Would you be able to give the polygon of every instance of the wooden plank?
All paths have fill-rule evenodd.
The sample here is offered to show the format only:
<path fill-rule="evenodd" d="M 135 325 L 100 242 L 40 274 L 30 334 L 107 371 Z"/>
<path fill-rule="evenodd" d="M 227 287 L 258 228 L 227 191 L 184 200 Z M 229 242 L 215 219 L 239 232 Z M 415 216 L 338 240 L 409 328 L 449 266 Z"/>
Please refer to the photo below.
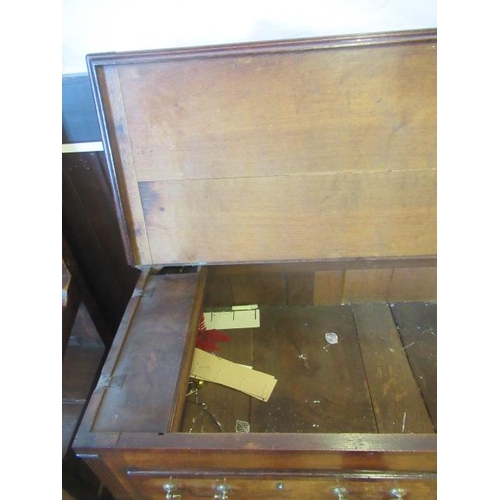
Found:
<path fill-rule="evenodd" d="M 62 155 L 62 221 L 64 232 L 63 256 L 74 280 L 79 288 L 82 298 L 89 310 L 104 343 L 109 349 L 139 274 L 138 270 L 127 265 L 113 204 L 109 175 L 106 171 L 106 159 L 102 153 Z M 78 258 L 78 265 L 73 257 L 74 253 Z M 100 322 L 98 316 L 102 317 Z"/>
<path fill-rule="evenodd" d="M 214 274 L 212 271 L 213 268 L 209 268 L 208 271 L 207 281 L 205 289 L 204 306 L 206 308 L 215 308 L 232 306 L 233 302 L 232 283 L 229 275 Z"/>
<path fill-rule="evenodd" d="M 124 105 L 127 112 L 128 133 L 133 143 L 133 159 L 139 182 L 146 181 L 259 176 L 320 172 L 384 169 L 388 171 L 405 166 L 412 169 L 434 168 L 436 145 L 436 52 L 431 43 L 342 49 L 250 55 L 245 53 L 224 57 L 168 61 L 164 63 L 123 64 L 119 68 Z M 421 75 L 417 81 L 413 74 Z"/>
<path fill-rule="evenodd" d="M 108 158 L 113 160 L 116 178 L 111 180 L 117 183 L 120 193 L 114 192 L 116 206 L 119 219 L 120 229 L 129 264 L 144 265 L 152 264 L 151 256 L 138 185 L 133 155 L 132 138 L 129 133 L 127 111 L 123 102 L 122 87 L 119 72 L 116 67 L 110 66 L 100 70 L 99 75 L 102 88 L 102 96 L 107 113 L 106 117 L 110 146 L 115 155 L 108 151 Z"/>
<path fill-rule="evenodd" d="M 391 309 L 397 325 L 409 362 L 434 424 L 437 429 L 437 304 L 428 302 L 391 303 Z"/>
<path fill-rule="evenodd" d="M 392 269 L 370 269 L 368 270 L 347 270 L 345 273 L 344 287 L 342 295 L 342 303 L 373 301 L 386 302 L 393 271 Z"/>
<path fill-rule="evenodd" d="M 314 297 L 313 299 L 314 305 L 331 305 L 340 304 L 341 302 L 344 278 L 344 271 L 318 271 L 314 273 Z"/>
<path fill-rule="evenodd" d="M 129 226 L 127 241 L 139 263 L 209 263 L 323 259 L 358 257 L 435 255 L 436 84 L 436 35 L 429 33 L 422 39 L 391 39 L 373 44 L 359 40 L 339 44 L 327 40 L 270 46 L 190 51 L 188 55 L 170 52 L 123 55 L 92 60 L 111 147 L 118 184 L 123 191 L 116 204 Z M 386 212 L 378 197 L 385 187 L 394 194 L 394 210 Z M 363 215 L 352 208 L 361 199 L 370 206 Z M 399 184 L 388 182 L 386 176 L 399 176 Z M 314 201 L 303 198 L 303 193 L 317 195 Z"/>
<path fill-rule="evenodd" d="M 232 275 L 231 278 L 234 305 L 258 304 L 259 305 L 287 305 L 287 288 L 286 275 L 283 273 L 255 273 L 253 274 L 242 274 Z"/>
<path fill-rule="evenodd" d="M 181 432 L 235 432 L 236 420 L 249 421 L 250 401 L 250 396 L 225 386 L 205 381 L 197 393 L 187 397 L 181 427 Z M 227 330 L 223 332 L 231 337 L 229 342 L 222 342 L 218 344 L 221 350 L 215 352 L 216 355 L 233 362 L 251 366 L 253 355 L 253 329 L 243 329 L 239 330 Z"/>
<path fill-rule="evenodd" d="M 187 381 L 185 373 L 189 368 L 192 356 L 190 346 L 194 347 L 201 310 L 201 297 L 206 273 L 199 273 L 155 275 L 149 277 L 113 369 L 107 380 L 100 380 L 98 390 L 105 390 L 93 427 L 95 431 L 111 432 L 115 431 L 158 432 L 167 432 L 175 422 L 178 406 L 183 404 Z"/>
<path fill-rule="evenodd" d="M 140 187 L 152 255 L 154 262 L 189 263 L 215 263 L 314 259 L 398 257 L 436 254 L 436 172 L 426 170 L 405 172 L 400 170 L 388 172 L 376 172 L 260 177 L 253 178 L 207 179 L 192 181 L 161 181 L 141 183 Z"/>
<path fill-rule="evenodd" d="M 286 277 L 287 283 L 287 294 L 288 298 L 287 301 L 288 305 L 313 305 L 314 285 L 314 272 L 308 272 L 306 273 L 287 273 Z"/>
<path fill-rule="evenodd" d="M 436 267 L 437 263 L 437 257 L 393 258 L 380 257 L 378 258 L 350 258 L 329 260 L 290 262 L 276 262 L 244 264 L 231 264 L 210 266 L 209 276 L 233 274 L 239 274 L 261 272 L 274 272 L 295 273 L 329 271 L 343 271 L 347 269 L 382 269 L 404 267 L 404 268 L 423 267 Z"/>
<path fill-rule="evenodd" d="M 375 432 L 376 428 L 351 310 L 347 305 L 324 307 L 262 307 L 261 312 L 261 327 L 254 332 L 254 368 L 275 376 L 278 382 L 268 403 L 251 400 L 251 431 L 256 432 L 303 432 L 307 433 L 350 432 Z M 325 341 L 326 332 L 336 332 L 339 338 L 338 344 L 332 345 Z"/>
<path fill-rule="evenodd" d="M 89 395 L 96 378 L 104 353 L 104 346 L 98 346 L 94 347 L 90 346 L 69 345 L 66 350 L 62 365 L 62 400 L 86 400 Z"/>
<path fill-rule="evenodd" d="M 78 402 L 62 402 L 62 457 L 64 458 L 69 449 L 85 407 L 85 401 L 80 401 Z"/>
<path fill-rule="evenodd" d="M 293 475 L 301 471 L 307 475 L 313 471 L 326 474 L 345 473 L 351 471 L 365 471 L 369 473 L 376 471 L 412 473 L 421 472 L 428 473 L 436 470 L 437 434 L 403 434 L 383 435 L 375 433 L 361 434 L 331 433 L 327 434 L 301 433 L 278 433 L 271 435 L 267 433 L 253 433 L 236 436 L 228 433 L 206 434 L 168 433 L 162 435 L 147 433 L 123 433 L 120 437 L 120 448 L 129 448 L 121 454 L 121 470 L 127 470 L 127 464 L 134 463 L 138 466 L 149 467 L 155 466 L 161 470 L 175 470 L 177 474 L 188 476 L 194 471 L 205 472 L 229 471 L 248 472 L 252 470 L 263 473 L 287 473 Z M 119 455 L 113 453 L 113 459 Z"/>
<path fill-rule="evenodd" d="M 366 303 L 352 305 L 373 407 L 376 418 L 379 433 L 434 433 L 434 427 L 408 362 L 405 351 L 388 305 L 383 303 Z"/>
<path fill-rule="evenodd" d="M 437 299 L 437 266 L 432 267 L 406 268 L 395 268 L 391 281 L 388 297 L 388 301 L 392 301 L 396 302 L 403 301 L 432 301 Z"/>
<path fill-rule="evenodd" d="M 104 351 L 104 345 L 94 322 L 84 302 L 81 301 L 76 314 L 71 332 L 70 343 L 75 343 L 79 345 L 102 347 Z"/>

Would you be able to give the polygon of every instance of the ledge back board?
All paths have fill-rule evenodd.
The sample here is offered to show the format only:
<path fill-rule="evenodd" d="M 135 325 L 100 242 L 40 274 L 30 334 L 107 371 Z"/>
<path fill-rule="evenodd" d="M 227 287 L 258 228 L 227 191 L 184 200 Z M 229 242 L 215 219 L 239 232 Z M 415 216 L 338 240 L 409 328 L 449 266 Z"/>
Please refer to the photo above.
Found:
<path fill-rule="evenodd" d="M 436 255 L 436 30 L 429 30 L 344 37 L 320 38 L 193 48 L 89 55 L 87 59 L 128 262 L 133 265 L 166 264 L 207 264 L 432 256 Z"/>

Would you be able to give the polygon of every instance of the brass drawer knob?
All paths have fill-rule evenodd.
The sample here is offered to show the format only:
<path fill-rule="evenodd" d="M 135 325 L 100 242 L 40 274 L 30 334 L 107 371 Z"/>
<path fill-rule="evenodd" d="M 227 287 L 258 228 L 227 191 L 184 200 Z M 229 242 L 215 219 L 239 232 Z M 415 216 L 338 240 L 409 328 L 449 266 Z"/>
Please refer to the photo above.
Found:
<path fill-rule="evenodd" d="M 163 485 L 163 489 L 166 493 L 165 500 L 169 500 L 182 499 L 182 495 L 174 494 L 174 491 L 177 490 L 177 486 L 174 483 L 170 482 Z"/>
<path fill-rule="evenodd" d="M 348 490 L 344 487 L 336 487 L 332 489 L 332 493 L 337 496 L 337 498 L 338 500 L 342 500 L 347 499 Z"/>
<path fill-rule="evenodd" d="M 402 488 L 394 488 L 389 491 L 389 493 L 390 495 L 398 500 L 399 500 L 403 499 L 406 495 L 406 490 Z"/>
<path fill-rule="evenodd" d="M 231 489 L 230 485 L 223 483 L 225 484 L 219 484 L 215 486 L 216 493 L 213 498 L 215 499 L 213 500 L 228 500 L 229 498 L 228 494 Z"/>

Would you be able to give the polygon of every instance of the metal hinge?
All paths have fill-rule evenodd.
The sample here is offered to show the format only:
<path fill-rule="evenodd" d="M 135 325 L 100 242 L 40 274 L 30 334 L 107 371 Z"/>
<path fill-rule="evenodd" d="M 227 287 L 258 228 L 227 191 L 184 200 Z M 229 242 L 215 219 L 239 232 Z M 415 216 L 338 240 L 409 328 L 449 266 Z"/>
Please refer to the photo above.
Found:
<path fill-rule="evenodd" d="M 99 392 L 104 389 L 111 388 L 121 388 L 123 384 L 126 375 L 110 376 L 101 375 L 94 392 Z"/>

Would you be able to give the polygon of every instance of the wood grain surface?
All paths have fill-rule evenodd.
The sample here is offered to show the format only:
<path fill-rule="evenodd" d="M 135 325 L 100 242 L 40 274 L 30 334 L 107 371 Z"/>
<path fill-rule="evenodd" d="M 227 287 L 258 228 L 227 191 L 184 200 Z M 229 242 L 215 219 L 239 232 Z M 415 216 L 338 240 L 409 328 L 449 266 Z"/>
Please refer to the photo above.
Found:
<path fill-rule="evenodd" d="M 434 433 L 434 427 L 408 361 L 405 351 L 405 347 L 402 343 L 388 304 L 380 303 L 353 304 L 353 309 L 366 375 L 377 423 L 378 433 L 409 432 Z"/>
<path fill-rule="evenodd" d="M 119 209 L 123 215 L 122 234 L 125 230 L 134 263 L 223 263 L 389 256 L 431 256 L 436 254 L 436 50 L 435 39 L 413 43 L 347 47 L 321 46 L 321 50 L 308 50 L 307 43 L 280 52 L 280 48 L 265 53 L 242 50 L 206 58 L 153 56 L 143 59 L 121 57 L 114 65 L 98 67 L 99 85 L 116 176 Z"/>
<path fill-rule="evenodd" d="M 437 430 L 437 304 L 428 302 L 406 302 L 391 304 L 391 310 L 399 330 L 406 354 L 418 385 L 423 396 L 428 410 L 434 424 Z"/>
<path fill-rule="evenodd" d="M 333 259 L 355 257 L 393 257 L 423 255 L 434 255 L 436 251 L 435 217 L 436 213 L 436 172 L 431 170 L 402 171 L 353 173 L 259 177 L 181 181 L 159 181 L 140 183 L 140 188 L 153 262 L 161 263 L 226 262 Z"/>
<path fill-rule="evenodd" d="M 193 325 L 192 317 L 196 318 L 194 328 L 198 326 L 201 304 L 197 304 L 200 278 L 199 272 L 191 274 L 159 275 L 149 277 L 118 358 L 112 372 L 107 381 L 100 381 L 100 389 L 104 394 L 97 416 L 93 425 L 96 430 L 109 432 L 125 430 L 166 432 L 175 418 L 179 395 L 178 391 L 187 384 L 187 375 L 183 366 L 190 363 L 190 353 L 185 350 L 196 335 L 196 331 L 192 331 Z M 180 398 L 183 404 L 185 392 Z"/>
<path fill-rule="evenodd" d="M 253 432 L 376 432 L 376 428 L 363 366 L 356 335 L 356 329 L 349 306 L 331 306 L 327 307 L 311 307 L 261 308 L 261 327 L 254 332 L 254 368 L 271 374 L 279 380 L 268 403 L 251 400 L 251 423 Z M 326 332 L 336 332 L 339 338 L 338 344 L 332 345 L 325 340 Z"/>

